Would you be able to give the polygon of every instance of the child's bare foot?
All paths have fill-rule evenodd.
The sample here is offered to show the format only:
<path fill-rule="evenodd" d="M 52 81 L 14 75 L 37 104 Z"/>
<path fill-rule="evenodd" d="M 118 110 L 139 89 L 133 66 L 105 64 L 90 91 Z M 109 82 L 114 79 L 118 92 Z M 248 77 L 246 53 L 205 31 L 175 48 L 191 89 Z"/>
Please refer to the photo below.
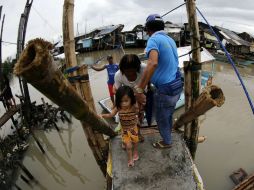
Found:
<path fill-rule="evenodd" d="M 138 152 L 134 152 L 133 157 L 134 162 L 135 161 L 139 160 L 139 157 Z"/>
<path fill-rule="evenodd" d="M 132 160 L 128 161 L 128 167 L 134 167 L 134 162 L 135 161 Z"/>

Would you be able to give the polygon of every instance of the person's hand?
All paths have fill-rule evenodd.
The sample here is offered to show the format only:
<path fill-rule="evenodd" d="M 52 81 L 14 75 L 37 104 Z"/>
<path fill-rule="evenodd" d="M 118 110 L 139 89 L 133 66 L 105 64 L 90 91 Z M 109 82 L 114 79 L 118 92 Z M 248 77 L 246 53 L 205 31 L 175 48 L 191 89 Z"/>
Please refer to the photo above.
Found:
<path fill-rule="evenodd" d="M 136 99 L 139 104 L 144 105 L 146 104 L 146 96 L 142 93 L 136 93 L 135 95 Z"/>

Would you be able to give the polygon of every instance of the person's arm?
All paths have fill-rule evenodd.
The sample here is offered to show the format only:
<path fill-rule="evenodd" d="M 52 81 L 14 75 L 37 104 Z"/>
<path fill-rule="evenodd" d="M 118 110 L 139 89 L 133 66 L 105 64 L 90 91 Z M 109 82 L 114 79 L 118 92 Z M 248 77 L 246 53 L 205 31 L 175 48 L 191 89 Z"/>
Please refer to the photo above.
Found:
<path fill-rule="evenodd" d="M 135 111 L 138 116 L 139 113 L 139 106 L 137 102 L 134 106 L 135 107 Z"/>
<path fill-rule="evenodd" d="M 101 114 L 101 117 L 106 118 L 110 118 L 114 117 L 117 113 L 117 108 L 116 107 L 110 112 L 112 113 L 105 114 Z"/>
<path fill-rule="evenodd" d="M 119 70 L 115 73 L 114 80 L 113 90 L 114 94 L 115 94 L 117 90 L 122 84 L 121 78 L 121 74 Z"/>
<path fill-rule="evenodd" d="M 93 65 L 90 67 L 96 71 L 101 71 L 105 69 L 106 67 L 106 65 L 104 65 L 100 67 L 96 67 Z"/>
<path fill-rule="evenodd" d="M 143 89 L 143 91 L 149 82 L 154 72 L 155 71 L 158 64 L 158 52 L 155 50 L 151 50 L 149 54 L 149 59 L 148 57 L 147 65 L 141 78 L 140 82 L 137 86 L 137 87 Z"/>
<path fill-rule="evenodd" d="M 145 88 L 149 82 L 154 72 L 155 71 L 158 64 L 158 52 L 155 50 L 151 50 L 149 54 L 149 56 L 148 60 L 147 65 L 142 76 L 139 84 L 135 86 L 135 89 L 136 93 L 135 92 L 136 99 L 140 104 L 145 105 L 146 101 L 146 96 L 145 98 L 144 92 L 143 94 Z"/>

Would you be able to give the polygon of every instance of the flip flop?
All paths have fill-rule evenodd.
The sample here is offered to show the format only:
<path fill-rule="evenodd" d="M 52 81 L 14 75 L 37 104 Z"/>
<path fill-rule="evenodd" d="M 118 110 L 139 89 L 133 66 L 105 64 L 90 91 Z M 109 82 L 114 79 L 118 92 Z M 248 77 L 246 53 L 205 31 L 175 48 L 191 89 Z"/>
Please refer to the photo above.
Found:
<path fill-rule="evenodd" d="M 133 156 L 133 161 L 135 161 L 139 160 L 139 158 L 138 154 L 137 154 Z"/>
<path fill-rule="evenodd" d="M 161 141 L 158 141 L 152 144 L 154 148 L 161 149 L 165 149 L 173 147 L 172 146 L 172 144 L 167 145 L 163 143 L 162 139 Z"/>

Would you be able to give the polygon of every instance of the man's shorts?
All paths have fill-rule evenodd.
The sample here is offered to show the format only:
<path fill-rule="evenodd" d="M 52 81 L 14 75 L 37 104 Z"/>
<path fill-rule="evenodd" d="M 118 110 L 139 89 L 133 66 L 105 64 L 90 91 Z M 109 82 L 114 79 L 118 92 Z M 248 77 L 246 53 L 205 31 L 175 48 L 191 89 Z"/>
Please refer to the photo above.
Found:
<path fill-rule="evenodd" d="M 122 129 L 122 139 L 123 143 L 127 144 L 131 142 L 134 143 L 138 143 L 139 141 L 138 133 L 138 129 L 137 126 L 131 129 L 125 130 Z"/>
<path fill-rule="evenodd" d="M 108 88 L 110 96 L 114 96 L 113 89 L 113 84 L 108 84 Z"/>

